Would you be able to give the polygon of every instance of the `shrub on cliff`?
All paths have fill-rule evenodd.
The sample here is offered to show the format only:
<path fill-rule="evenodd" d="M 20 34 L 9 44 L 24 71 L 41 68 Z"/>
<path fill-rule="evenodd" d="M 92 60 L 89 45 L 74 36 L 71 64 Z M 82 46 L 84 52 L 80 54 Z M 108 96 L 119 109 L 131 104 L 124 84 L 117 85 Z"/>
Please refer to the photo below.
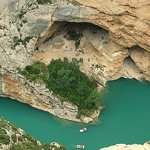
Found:
<path fill-rule="evenodd" d="M 51 145 L 47 143 L 45 144 L 43 143 L 39 144 L 40 142 L 35 138 L 34 137 L 27 134 L 22 130 L 21 131 L 17 125 L 13 125 L 9 122 L 8 121 L 1 118 L 0 121 L 0 149 L 3 149 L 3 146 L 10 147 L 6 149 L 9 150 L 7 149 L 12 150 L 66 150 L 66 146 L 65 148 L 62 144 L 60 147 L 56 147 L 55 145 Z"/>
<path fill-rule="evenodd" d="M 27 66 L 23 72 L 22 70 L 22 74 L 29 79 L 36 82 L 38 80 L 36 79 L 41 79 L 47 86 L 47 87 L 57 95 L 62 98 L 62 101 L 69 101 L 78 106 L 79 110 L 79 117 L 81 113 L 88 116 L 96 110 L 94 109 L 98 109 L 100 105 L 99 104 L 100 95 L 99 94 L 96 90 L 97 86 L 97 82 L 93 79 L 89 79 L 84 73 L 80 71 L 78 63 L 80 62 L 73 58 L 71 63 L 69 63 L 67 58 L 64 58 L 63 62 L 61 59 L 53 60 L 50 63 L 46 68 L 45 64 L 41 62 L 37 62 L 30 66 Z"/>
<path fill-rule="evenodd" d="M 42 80 L 46 79 L 45 80 L 49 78 L 49 72 L 47 67 L 44 63 L 40 62 L 35 62 L 35 63 L 29 66 L 25 66 L 27 67 L 22 71 L 20 70 L 18 71 L 28 79 L 32 81 L 38 82 L 39 81 L 42 79 Z"/>
<path fill-rule="evenodd" d="M 67 61 L 66 60 L 62 61 L 61 59 L 56 59 L 58 60 L 52 60 L 50 64 L 48 66 L 50 77 L 48 81 L 48 88 L 53 91 L 56 95 L 60 95 L 62 97 L 66 99 L 64 100 L 70 101 L 76 105 L 77 105 L 80 111 L 86 109 L 94 110 L 92 109 L 98 109 L 99 104 L 99 100 L 100 96 L 98 92 L 95 91 L 97 84 L 95 80 L 93 79 L 90 80 L 84 73 L 79 70 L 79 67 L 75 61 L 73 61 L 70 63 Z"/>
<path fill-rule="evenodd" d="M 47 4 L 49 3 L 50 5 L 52 2 L 52 0 L 37 0 L 38 5 L 39 4 L 44 4 L 42 5 Z"/>

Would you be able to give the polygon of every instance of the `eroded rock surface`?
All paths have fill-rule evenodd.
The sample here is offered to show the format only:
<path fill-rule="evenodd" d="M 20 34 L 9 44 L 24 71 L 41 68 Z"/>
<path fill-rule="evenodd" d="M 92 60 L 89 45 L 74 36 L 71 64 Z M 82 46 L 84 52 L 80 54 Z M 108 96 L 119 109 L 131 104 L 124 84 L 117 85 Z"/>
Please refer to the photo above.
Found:
<path fill-rule="evenodd" d="M 91 34 L 89 29 L 85 32 L 84 36 L 81 41 L 81 49 L 91 54 L 95 55 L 97 59 L 99 64 L 106 66 L 102 74 L 105 74 L 102 77 L 105 83 L 108 80 L 113 80 L 126 75 L 123 72 L 124 59 L 129 55 L 127 48 L 135 46 L 139 46 L 143 47 L 146 52 L 150 50 L 149 25 L 149 0 L 138 1 L 134 1 L 108 0 L 104 1 L 100 0 L 86 1 L 75 0 L 77 1 L 54 0 L 52 4 L 42 5 L 37 4 L 36 0 L 32 1 L 28 0 L 28 1 L 21 0 L 19 1 L 15 0 L 11 1 L 6 0 L 3 4 L 0 9 L 1 13 L 0 28 L 0 52 L 1 56 L 0 64 L 5 67 L 9 70 L 14 70 L 18 67 L 23 68 L 37 59 L 32 56 L 33 52 L 37 46 L 40 46 L 45 40 L 53 35 L 57 31 L 67 22 L 86 22 L 94 24 L 108 30 L 104 32 L 98 31 L 100 33 L 93 35 Z M 149 75 L 148 71 L 144 71 L 145 69 L 143 65 L 136 64 L 139 68 L 142 73 L 144 73 L 143 78 Z M 101 40 L 103 34 L 107 40 Z M 132 57 L 134 57 L 135 53 L 132 53 Z M 143 62 L 148 63 L 148 59 Z M 129 77 L 133 78 L 137 76 Z"/>
<path fill-rule="evenodd" d="M 147 51 L 139 47 L 134 47 L 130 49 L 130 55 L 132 59 L 133 59 L 135 63 L 141 71 L 141 73 L 145 74 L 145 78 L 148 80 L 150 80 L 150 52 Z"/>
<path fill-rule="evenodd" d="M 75 118 L 78 108 L 69 103 L 65 102 L 62 105 L 58 98 L 54 97 L 52 93 L 46 89 L 44 85 L 39 85 L 34 83 L 30 83 L 16 71 L 17 67 L 22 69 L 26 66 L 31 64 L 35 61 L 40 60 L 48 64 L 52 58 L 61 58 L 66 57 L 70 60 L 74 58 L 78 59 L 83 58 L 83 63 L 80 63 L 81 70 L 90 76 L 92 76 L 103 86 L 107 81 L 117 79 L 121 77 L 130 78 L 135 78 L 139 80 L 143 78 L 150 80 L 150 9 L 150 0 L 77 0 L 53 0 L 53 4 L 39 5 L 36 0 L 1 0 L 0 11 L 0 82 L 0 96 L 7 96 L 29 104 L 39 109 L 45 110 L 61 118 L 77 121 L 90 120 L 89 118 L 84 118 L 82 115 L 82 120 Z M 64 29 L 62 32 L 63 27 L 67 22 L 84 23 L 91 23 L 104 29 L 86 27 L 82 32 L 83 36 L 80 40 L 80 44 L 78 48 L 75 47 L 75 42 L 64 37 Z M 150 149 L 148 144 L 142 145 L 134 145 L 130 146 L 126 145 L 117 145 L 105 149 L 123 149 L 138 149 L 142 150 L 144 147 L 146 150 Z M 100 113 L 96 113 L 94 117 L 98 115 Z M 60 35 L 57 31 L 61 32 Z"/>
<path fill-rule="evenodd" d="M 91 16 L 91 22 L 100 26 L 110 31 L 111 38 L 119 44 L 126 47 L 131 47 L 137 45 L 141 46 L 145 49 L 150 50 L 150 37 L 149 39 L 150 33 L 149 31 L 150 27 L 150 1 L 148 0 L 127 0 L 129 1 L 123 0 L 83 0 L 85 1 L 79 0 L 75 0 L 84 6 L 91 8 L 95 10 L 95 14 Z"/>
<path fill-rule="evenodd" d="M 60 99 L 54 96 L 53 92 L 49 91 L 46 87 L 47 86 L 39 84 L 32 82 L 30 82 L 23 77 L 23 76 L 9 72 L 9 73 L 5 70 L 0 69 L 1 72 L 3 72 L 3 74 L 0 73 L 1 80 L 0 84 L 3 85 L 0 87 L 1 95 L 2 96 L 8 96 L 13 99 L 16 99 L 21 102 L 26 103 L 38 109 L 46 111 L 52 114 L 61 118 L 73 121 L 80 122 L 88 123 L 98 116 L 100 112 L 101 111 L 97 111 L 95 115 L 94 114 L 90 117 L 87 117 L 83 116 L 80 118 L 76 118 L 76 117 L 78 113 L 78 107 L 75 105 L 71 105 L 73 104 L 68 102 L 64 102 L 62 103 Z"/>
<path fill-rule="evenodd" d="M 83 63 L 80 63 L 81 71 L 85 72 L 89 77 L 93 76 L 102 86 L 108 81 L 117 79 L 121 77 L 139 79 L 143 78 L 150 80 L 149 60 L 150 42 L 150 0 L 139 0 L 135 1 L 131 0 L 126 1 L 124 0 L 83 0 L 85 1 L 77 0 L 55 0 L 51 2 L 53 4 L 39 5 L 36 0 L 4 0 L 0 7 L 0 57 L 1 55 L 0 64 L 1 69 L 0 72 L 2 77 L 0 79 L 0 94 L 11 97 L 30 104 L 40 109 L 44 109 L 52 112 L 49 107 L 44 104 L 51 100 L 51 98 L 42 98 L 46 96 L 41 96 L 43 85 L 39 85 L 38 92 L 37 92 L 36 87 L 29 84 L 27 88 L 19 84 L 23 81 L 17 78 L 11 78 L 18 76 L 18 72 L 16 71 L 18 67 L 22 69 L 26 66 L 31 64 L 35 61 L 40 60 L 48 64 L 51 59 L 67 57 L 71 60 L 73 58 L 83 59 Z M 63 30 L 63 26 L 68 22 L 85 23 L 91 23 L 104 29 L 102 29 L 85 25 L 87 27 L 82 30 L 83 37 L 82 35 L 78 49 L 75 42 L 64 37 Z M 53 114 L 62 115 L 63 109 L 60 109 L 59 105 L 57 111 L 53 111 Z M 62 104 L 61 107 L 63 108 L 67 104 Z M 31 89 L 36 92 L 32 94 Z M 70 110 L 65 114 L 70 114 Z M 13 83 L 14 85 L 17 88 L 13 88 Z"/>
<path fill-rule="evenodd" d="M 149 150 L 150 148 L 150 144 L 147 143 L 149 142 L 142 144 L 144 145 L 133 144 L 133 145 L 119 144 L 112 146 L 100 149 L 101 150 Z"/>

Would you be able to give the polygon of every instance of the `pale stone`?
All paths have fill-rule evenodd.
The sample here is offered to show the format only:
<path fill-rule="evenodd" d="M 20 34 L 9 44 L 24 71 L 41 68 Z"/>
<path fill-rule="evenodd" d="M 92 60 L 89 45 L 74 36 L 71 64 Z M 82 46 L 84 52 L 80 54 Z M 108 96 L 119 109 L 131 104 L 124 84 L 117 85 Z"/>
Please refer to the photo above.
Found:
<path fill-rule="evenodd" d="M 146 77 L 149 81 L 150 77 L 149 78 L 150 74 L 150 52 L 146 51 L 145 50 L 138 47 L 135 47 L 131 49 L 130 52 L 131 54 L 130 55 L 131 57 L 134 61 L 138 67 L 141 71 L 141 72 L 145 74 L 146 75 L 145 79 Z"/>
<path fill-rule="evenodd" d="M 61 40 L 56 39 L 50 43 L 51 50 L 55 53 L 55 59 L 58 52 L 60 54 L 56 57 L 63 57 L 67 55 L 71 61 L 71 57 L 85 57 L 84 62 L 81 66 L 81 70 L 90 76 L 93 76 L 100 84 L 104 85 L 108 81 L 117 79 L 121 77 L 130 78 L 135 78 L 139 80 L 143 78 L 150 80 L 150 31 L 150 0 L 80 0 L 76 0 L 72 3 L 71 0 L 56 0 L 52 5 L 38 5 L 34 4 L 29 8 L 27 4 L 28 1 L 20 0 L 2 0 L 0 7 L 0 57 L 1 55 L 0 64 L 1 65 L 0 72 L 0 94 L 2 95 L 9 96 L 22 102 L 27 103 L 34 107 L 47 111 L 61 118 L 80 122 L 82 121 L 87 123 L 94 120 L 92 119 L 100 113 L 94 113 L 90 118 L 82 116 L 81 119 L 77 119 L 76 116 L 78 112 L 78 108 L 70 103 L 67 102 L 61 103 L 60 99 L 54 97 L 52 92 L 51 92 L 42 85 L 37 85 L 33 83 L 30 83 L 16 72 L 17 67 L 23 68 L 35 61 L 38 60 L 48 63 L 52 57 L 51 53 L 47 51 L 50 49 L 46 49 L 36 52 L 34 51 L 37 46 L 45 48 L 43 42 L 52 35 L 63 26 L 63 23 L 58 24 L 58 21 L 69 22 L 88 22 L 99 26 L 107 30 L 97 30 L 97 34 L 92 34 L 91 29 L 84 30 L 80 48 L 87 54 L 74 53 L 75 49 L 74 42 L 69 42 L 61 36 Z M 112 149 L 119 150 L 136 150 L 141 149 L 150 150 L 150 145 L 146 143 L 143 145 L 127 145 L 123 144 L 109 147 L 105 149 L 112 150 Z M 14 47 L 15 44 L 14 37 L 17 37 L 22 40 L 29 36 L 32 38 L 25 46 L 21 42 Z M 22 18 L 28 21 L 24 23 L 18 17 L 21 11 L 26 11 Z M 102 69 L 91 69 L 91 63 L 101 65 Z M 71 49 L 64 49 L 66 45 Z M 58 50 L 63 49 L 62 53 Z M 10 147 L 4 146 L 6 148 Z"/>
<path fill-rule="evenodd" d="M 93 119 L 85 116 L 81 115 L 81 120 L 86 123 L 93 121 Z"/>
<path fill-rule="evenodd" d="M 75 118 L 77 111 L 77 107 L 71 106 L 67 103 L 61 104 L 61 101 L 53 96 L 46 88 L 40 87 L 29 83 L 28 87 L 20 85 L 22 82 L 16 71 L 17 67 L 23 68 L 37 60 L 49 63 L 52 57 L 51 53 L 43 46 L 43 42 L 54 34 L 57 30 L 61 29 L 64 23 L 61 22 L 86 22 L 95 24 L 107 30 L 97 29 L 95 34 L 92 33 L 92 29 L 88 28 L 83 31 L 83 37 L 81 40 L 80 48 L 86 53 L 83 55 L 78 52 L 74 53 L 75 50 L 74 41 L 70 42 L 61 36 L 59 38 L 51 42 L 49 46 L 56 58 L 56 53 L 58 58 L 66 56 L 71 60 L 71 57 L 77 58 L 78 57 L 84 57 L 84 61 L 80 69 L 89 76 L 93 76 L 103 87 L 107 81 L 117 79 L 121 77 L 141 79 L 144 78 L 150 80 L 149 58 L 150 44 L 150 17 L 149 0 L 104 0 L 76 0 L 73 2 L 69 0 L 56 0 L 52 5 L 40 5 L 34 4 L 30 7 L 27 5 L 28 1 L 20 0 L 5 0 L 0 7 L 0 57 L 1 55 L 0 63 L 3 69 L 0 70 L 1 75 L 3 77 L 0 88 L 2 92 L 0 92 L 2 94 L 10 95 L 11 97 L 27 103 L 37 108 L 48 111 L 53 114 L 70 120 L 81 121 L 81 120 Z M 103 68 L 96 69 L 91 67 L 92 63 L 100 65 Z M 30 43 L 23 44 L 26 37 L 31 37 Z M 43 51 L 34 51 L 37 46 L 45 48 Z M 136 46 L 143 47 L 137 49 L 132 46 Z M 21 42 L 15 41 L 17 37 Z M 33 90 L 36 96 L 30 92 Z M 23 19 L 28 22 L 23 23 Z M 126 58 L 130 55 L 131 59 Z M 83 120 L 88 120 L 88 118 L 84 118 Z M 22 14 L 22 18 L 18 17 Z M 58 51 L 62 48 L 62 52 Z M 65 48 L 66 45 L 70 48 Z M 24 90 L 20 90 L 21 87 Z"/>
<path fill-rule="evenodd" d="M 102 150 L 149 150 L 150 149 L 150 145 L 146 143 L 145 143 L 142 145 L 135 144 L 131 145 L 121 144 L 116 144 L 116 145 L 104 148 L 99 149 Z"/>
<path fill-rule="evenodd" d="M 59 148 L 60 148 L 60 145 L 58 143 L 54 142 L 53 141 L 50 145 L 52 146 L 53 145 Z"/>

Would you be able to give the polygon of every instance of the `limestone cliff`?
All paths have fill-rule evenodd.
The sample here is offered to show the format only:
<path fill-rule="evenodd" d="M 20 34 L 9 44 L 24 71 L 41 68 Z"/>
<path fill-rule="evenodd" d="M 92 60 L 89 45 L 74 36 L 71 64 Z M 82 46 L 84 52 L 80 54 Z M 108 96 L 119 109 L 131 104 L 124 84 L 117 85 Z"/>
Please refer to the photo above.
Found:
<path fill-rule="evenodd" d="M 121 77 L 139 79 L 143 78 L 150 80 L 150 9 L 150 0 L 68 0 L 52 0 L 52 3 L 44 5 L 38 4 L 36 0 L 0 0 L 0 57 L 0 96 L 8 96 L 12 98 L 28 104 L 39 109 L 45 110 L 59 117 L 71 120 L 88 122 L 92 120 L 91 118 L 84 118 L 76 119 L 76 116 L 78 109 L 77 107 L 65 102 L 62 105 L 58 98 L 54 97 L 53 93 L 47 90 L 44 85 L 39 85 L 28 81 L 17 72 L 17 68 L 22 68 L 38 60 L 48 63 L 51 59 L 60 57 L 77 58 L 83 58 L 84 60 L 81 66 L 81 70 L 90 76 L 92 76 L 98 81 L 100 85 L 104 85 L 107 81 L 117 79 Z M 86 25 L 87 27 L 82 30 L 83 37 L 80 40 L 80 44 L 78 48 L 75 47 L 75 41 L 68 40 L 64 37 L 67 33 L 67 29 L 62 30 L 66 26 L 67 22 L 78 23 L 89 23 L 93 24 L 92 26 Z M 97 116 L 100 113 L 95 113 L 93 117 Z M 144 144 L 144 148 L 148 146 L 147 144 Z M 119 149 L 121 145 L 114 148 Z M 129 146 L 123 145 L 127 148 L 130 149 Z"/>
<path fill-rule="evenodd" d="M 150 145 L 148 141 L 147 143 L 142 144 L 144 145 L 136 144 L 129 145 L 123 144 L 119 144 L 112 146 L 100 149 L 101 150 L 149 150 L 150 149 Z"/>
<path fill-rule="evenodd" d="M 149 0 L 130 0 L 126 1 L 122 0 L 71 0 L 52 0 L 51 4 L 48 3 L 45 5 L 38 4 L 36 0 L 7 0 L 3 1 L 1 0 L 0 13 L 0 68 L 0 76 L 1 80 L 0 85 L 0 94 L 4 96 L 9 96 L 20 101 L 27 103 L 37 108 L 46 110 L 58 116 L 68 116 L 64 114 L 71 114 L 67 117 L 62 117 L 68 119 L 72 116 L 74 117 L 77 112 L 77 107 L 64 103 L 62 105 L 58 98 L 50 97 L 51 93 L 42 85 L 31 84 L 18 74 L 17 67 L 22 68 L 38 60 L 48 63 L 51 59 L 59 57 L 78 58 L 83 58 L 83 63 L 81 66 L 81 70 L 90 76 L 92 76 L 98 81 L 100 85 L 104 85 L 108 81 L 117 79 L 121 77 L 139 79 L 144 78 L 150 81 L 150 73 L 149 69 L 150 63 L 149 59 L 150 43 L 150 16 L 149 10 L 150 4 Z M 70 27 L 67 26 L 67 22 L 77 23 L 85 23 L 86 28 L 82 29 L 83 36 L 80 40 L 79 48 L 75 47 L 75 42 L 65 38 L 65 34 Z M 92 25 L 87 25 L 86 23 L 94 24 Z M 57 105 L 54 108 L 53 103 Z M 68 29 L 61 30 L 66 27 Z M 68 110 L 64 110 L 66 106 Z M 23 85 L 27 82 L 27 85 Z"/>
<path fill-rule="evenodd" d="M 6 71 L 1 69 L 2 74 L 0 73 L 1 78 L 2 76 L 2 80 L 0 82 L 2 86 L 1 91 L 1 96 L 7 96 L 13 99 L 15 98 L 16 99 L 21 102 L 26 103 L 38 109 L 40 109 L 51 113 L 52 114 L 61 118 L 73 121 L 82 122 L 88 123 L 89 122 L 94 120 L 92 119 L 99 115 L 99 111 L 97 111 L 89 118 L 90 117 L 81 116 L 81 118 L 80 119 L 76 118 L 77 114 L 78 114 L 78 110 L 77 106 L 70 104 L 72 103 L 66 102 L 61 103 L 60 99 L 54 96 L 53 92 L 49 91 L 45 86 L 46 85 L 37 84 L 33 82 L 30 82 L 27 80 L 22 76 L 21 75 L 10 72 L 6 72 Z"/>

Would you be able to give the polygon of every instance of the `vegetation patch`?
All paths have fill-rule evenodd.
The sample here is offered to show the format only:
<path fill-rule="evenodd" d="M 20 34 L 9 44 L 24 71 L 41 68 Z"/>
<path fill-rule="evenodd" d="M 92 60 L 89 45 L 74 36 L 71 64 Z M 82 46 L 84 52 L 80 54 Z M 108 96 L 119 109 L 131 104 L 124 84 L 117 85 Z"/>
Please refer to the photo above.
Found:
<path fill-rule="evenodd" d="M 14 36 L 13 40 L 14 42 L 14 44 L 12 48 L 15 48 L 16 46 L 21 44 L 25 46 L 26 48 L 27 42 L 28 44 L 31 38 L 32 40 L 32 37 L 28 36 L 24 38 L 26 39 L 22 39 L 17 36 Z"/>
<path fill-rule="evenodd" d="M 18 71 L 28 79 L 28 80 L 36 82 L 41 83 L 41 81 L 45 81 L 48 80 L 49 76 L 49 71 L 47 67 L 44 63 L 40 62 L 35 62 L 35 63 L 29 66 L 25 66 L 27 67 L 22 71 L 18 68 Z"/>
<path fill-rule="evenodd" d="M 66 0 L 71 3 L 75 6 L 79 6 L 82 5 L 78 2 L 74 0 Z"/>
<path fill-rule="evenodd" d="M 2 118 L 0 120 L 0 150 L 2 145 L 7 145 L 8 149 L 5 150 L 66 150 L 66 146 L 65 148 L 63 145 L 59 148 L 54 145 L 46 144 L 43 143 L 39 144 L 37 143 L 40 143 L 37 139 L 24 132 L 22 136 L 19 131 L 19 127 L 17 125 L 13 125 L 11 124 L 7 121 Z M 12 130 L 8 136 L 6 130 L 9 131 Z M 11 138 L 11 142 L 10 140 Z"/>
<path fill-rule="evenodd" d="M 31 7 L 33 3 L 31 2 L 32 3 L 28 2 L 27 5 L 29 7 Z"/>
<path fill-rule="evenodd" d="M 63 61 L 60 59 L 50 61 L 52 62 L 47 66 L 41 62 L 37 62 L 30 66 L 27 66 L 22 72 L 20 69 L 20 73 L 24 75 L 29 80 L 37 82 L 38 80 L 42 80 L 50 90 L 54 92 L 54 94 L 60 97 L 62 101 L 69 101 L 78 106 L 79 110 L 79 113 L 77 117 L 80 117 L 81 114 L 88 116 L 90 116 L 94 111 L 98 109 L 100 105 L 99 102 L 100 98 L 100 94 L 96 91 L 97 86 L 97 82 L 93 79 L 89 79 L 84 73 L 80 71 L 79 67 L 80 66 L 76 63 L 83 62 L 83 58 L 78 61 L 76 59 L 72 59 L 72 63 L 69 63 L 67 58 L 65 57 Z"/>
<path fill-rule="evenodd" d="M 2 118 L 1 117 L 0 124 L 0 144 L 5 144 L 5 145 L 9 144 L 10 140 L 10 138 L 6 133 L 5 127 L 7 122 Z"/>
<path fill-rule="evenodd" d="M 81 4 L 79 2 L 72 0 L 71 3 L 75 6 L 80 6 Z"/>
<path fill-rule="evenodd" d="M 2 30 L 6 29 L 6 27 L 2 25 L 0 25 L 0 29 L 4 29 Z"/>
<path fill-rule="evenodd" d="M 22 21 L 23 23 L 27 23 L 27 20 L 23 19 Z"/>
<path fill-rule="evenodd" d="M 26 11 L 22 11 L 22 9 L 18 15 L 19 19 L 22 19 L 27 12 Z"/>
<path fill-rule="evenodd" d="M 83 34 L 81 33 L 77 33 L 74 31 L 70 30 L 67 32 L 67 36 L 68 40 L 74 40 L 75 42 L 76 49 L 79 47 L 81 38 L 83 37 Z"/>
<path fill-rule="evenodd" d="M 51 4 L 52 2 L 52 0 L 37 0 L 37 3 L 40 4 L 44 5 L 45 4 L 49 4 L 47 3 Z"/>

